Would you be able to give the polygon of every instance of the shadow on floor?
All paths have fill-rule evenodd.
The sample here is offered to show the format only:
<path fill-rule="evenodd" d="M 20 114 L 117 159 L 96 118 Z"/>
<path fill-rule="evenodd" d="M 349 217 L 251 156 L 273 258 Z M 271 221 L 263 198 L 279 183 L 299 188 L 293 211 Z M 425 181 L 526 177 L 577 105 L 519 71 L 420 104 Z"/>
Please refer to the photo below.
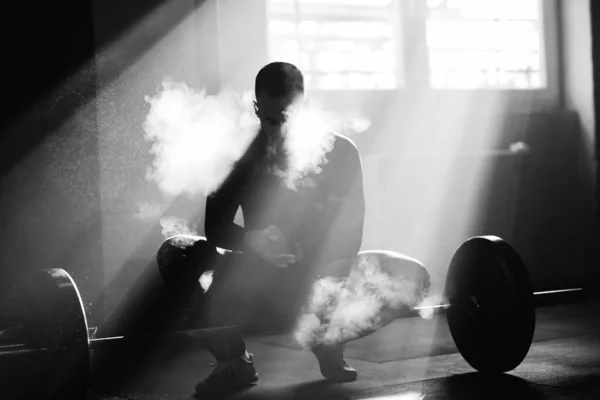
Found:
<path fill-rule="evenodd" d="M 351 384 L 337 384 L 320 379 L 318 371 L 310 370 L 315 366 L 313 358 L 297 350 L 271 344 L 261 344 L 257 337 L 251 342 L 258 354 L 263 354 L 261 367 L 264 372 L 258 385 L 242 392 L 226 396 L 212 396 L 216 398 L 237 400 L 278 399 L 283 400 L 324 399 L 343 400 L 378 399 L 382 400 L 481 399 L 515 400 L 520 397 L 534 400 L 549 399 L 600 399 L 600 342 L 598 338 L 598 303 L 587 302 L 585 306 L 569 307 L 558 307 L 546 311 L 540 310 L 538 329 L 557 333 L 557 339 L 536 341 L 523 364 L 509 374 L 492 376 L 473 372 L 456 354 L 380 363 L 360 360 L 363 379 Z M 91 386 L 100 392 L 111 393 L 116 397 L 95 397 L 94 400 L 123 399 L 148 400 L 192 400 L 194 384 L 212 370 L 212 357 L 195 340 L 173 340 L 142 346 L 138 349 L 127 346 L 103 362 L 102 357 L 94 357 L 96 366 Z M 403 345 L 419 343 L 414 339 L 435 328 L 428 325 L 418 330 L 395 327 L 396 332 L 409 331 Z M 389 342 L 362 343 L 366 351 L 371 351 L 377 343 L 389 349 Z"/>
<path fill-rule="evenodd" d="M 573 399 L 598 399 L 597 395 L 580 391 L 576 391 L 564 388 L 535 384 L 511 375 L 488 376 L 478 373 L 471 373 L 443 378 L 357 391 L 347 388 L 342 385 L 322 380 L 302 383 L 283 390 L 264 391 L 257 388 L 250 389 L 226 396 L 201 397 L 201 399 L 252 400 L 269 399 L 292 400 L 355 400 L 363 399 L 414 400 L 450 400 L 483 399 L 493 400 L 524 399 L 532 400 Z M 192 400 L 200 398 L 190 395 L 179 400 Z"/>
<path fill-rule="evenodd" d="M 547 399 L 562 398 L 564 394 L 569 393 L 566 389 L 555 388 L 537 385 L 529 382 L 521 378 L 506 374 L 492 376 L 479 373 L 467 373 L 469 374 L 457 375 L 446 378 L 434 380 L 430 382 L 422 382 L 425 399 L 496 399 L 500 400 L 515 399 L 543 400 Z M 415 384 L 405 385 L 405 390 Z"/>

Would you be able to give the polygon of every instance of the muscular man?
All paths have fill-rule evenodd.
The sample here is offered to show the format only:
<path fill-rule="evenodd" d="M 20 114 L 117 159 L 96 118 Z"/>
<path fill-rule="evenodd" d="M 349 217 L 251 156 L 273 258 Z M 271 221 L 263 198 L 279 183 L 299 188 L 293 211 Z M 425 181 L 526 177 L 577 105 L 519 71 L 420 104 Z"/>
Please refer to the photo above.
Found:
<path fill-rule="evenodd" d="M 208 197 L 205 215 L 205 241 L 200 241 L 182 251 L 168 239 L 159 252 L 158 263 L 163 275 L 180 276 L 179 282 L 190 282 L 205 269 L 214 269 L 213 281 L 206 295 L 205 322 L 212 326 L 247 325 L 264 315 L 298 317 L 316 277 L 333 274 L 347 276 L 351 263 L 338 261 L 354 259 L 361 247 L 365 207 L 363 189 L 361 160 L 357 148 L 348 138 L 332 133 L 327 151 L 319 169 L 309 173 L 290 186 L 288 180 L 294 149 L 288 146 L 287 125 L 290 108 L 304 97 L 304 83 L 302 74 L 295 66 L 287 63 L 274 62 L 259 70 L 255 83 L 255 110 L 260 122 L 260 130 L 244 155 L 237 163 L 221 187 Z M 208 340 L 207 347 L 218 362 L 216 369 L 196 386 L 196 393 L 223 393 L 255 383 L 258 379 L 252 354 L 247 352 L 243 338 L 233 331 L 227 335 L 216 335 Z M 353 381 L 358 373 L 343 360 L 344 343 L 316 341 L 311 347 L 324 377 L 336 381 Z M 397 258 L 404 268 L 423 269 L 418 262 L 403 258 Z M 244 227 L 234 224 L 235 212 L 242 207 Z M 226 255 L 215 255 L 214 247 L 229 249 Z M 364 331 L 347 339 L 352 340 L 371 332 Z"/>
<path fill-rule="evenodd" d="M 298 312 L 306 297 L 311 279 L 318 273 L 317 268 L 330 262 L 355 256 L 361 247 L 364 212 L 361 160 L 357 148 L 348 138 L 333 134 L 331 150 L 327 155 L 319 173 L 311 173 L 295 184 L 292 190 L 277 171 L 285 171 L 290 157 L 285 146 L 283 130 L 290 106 L 304 96 L 304 82 L 302 73 L 292 64 L 277 62 L 269 64 L 260 70 L 255 81 L 255 110 L 261 125 L 260 131 L 244 156 L 221 187 L 207 199 L 205 219 L 205 233 L 209 244 L 239 252 L 230 254 L 227 268 L 216 268 L 211 292 L 221 300 L 208 302 L 213 322 L 224 317 L 225 297 L 238 297 L 238 318 L 253 318 L 252 312 L 280 312 L 292 315 Z M 219 363 L 215 371 L 197 386 L 196 392 L 217 391 L 253 383 L 259 378 L 254 369 L 253 356 L 247 352 L 242 338 L 237 335 L 212 339 L 208 347 Z M 338 381 L 356 380 L 357 372 L 342 359 L 343 345 L 312 349 L 318 359 L 324 377 Z M 270 254 L 257 254 L 255 241 L 260 232 L 268 229 L 278 248 Z M 233 223 L 238 206 L 243 210 L 244 228 Z"/>

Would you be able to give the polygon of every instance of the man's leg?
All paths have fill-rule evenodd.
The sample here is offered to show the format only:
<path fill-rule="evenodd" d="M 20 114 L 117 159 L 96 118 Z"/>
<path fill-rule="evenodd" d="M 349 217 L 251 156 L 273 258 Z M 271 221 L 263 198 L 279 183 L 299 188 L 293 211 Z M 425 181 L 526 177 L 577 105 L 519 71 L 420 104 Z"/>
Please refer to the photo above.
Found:
<path fill-rule="evenodd" d="M 319 362 L 322 374 L 329 379 L 339 381 L 347 381 L 356 379 L 356 371 L 343 360 L 343 351 L 345 343 L 367 336 L 393 321 L 404 308 L 414 306 L 421 302 L 428 292 L 430 283 L 429 275 L 422 264 L 417 260 L 394 252 L 363 252 L 353 259 L 337 261 L 326 266 L 321 272 L 321 280 L 316 281 L 308 306 L 308 311 L 303 317 L 296 333 L 297 338 L 311 348 Z"/>
<path fill-rule="evenodd" d="M 242 328 L 247 322 L 247 316 L 252 310 L 252 303 L 244 299 L 236 282 L 243 278 L 239 276 L 254 265 L 242 253 L 228 252 L 218 256 L 216 261 L 213 265 L 214 270 L 212 282 L 205 295 L 205 301 L 203 305 L 203 320 L 206 325 L 212 327 L 223 327 L 228 326 Z M 216 394 L 227 393 L 254 384 L 259 379 L 255 368 L 253 355 L 247 351 L 243 337 L 239 329 L 234 328 L 210 337 L 206 341 L 206 347 L 215 358 L 217 362 L 217 366 L 211 374 L 196 385 L 196 394 Z"/>
<path fill-rule="evenodd" d="M 356 380 L 358 374 L 356 370 L 345 361 L 344 356 L 345 343 L 324 343 L 320 337 L 326 332 L 330 319 L 331 310 L 336 306 L 339 293 L 343 288 L 352 270 L 353 259 L 345 259 L 333 262 L 318 271 L 318 279 L 313 283 L 305 309 L 305 313 L 301 316 L 295 332 L 296 339 L 311 350 L 317 359 L 322 376 L 330 380 L 340 382 L 347 382 Z M 318 287 L 321 283 L 330 285 L 328 289 L 319 292 Z"/>
<path fill-rule="evenodd" d="M 239 268 L 238 264 L 243 262 L 242 256 L 234 253 L 228 253 L 220 256 L 215 266 L 212 282 L 205 295 L 205 301 L 203 305 L 203 320 L 206 325 L 212 327 L 238 326 L 242 323 L 239 313 L 244 306 L 243 301 L 232 285 L 230 277 Z M 241 357 L 247 351 L 241 334 L 233 329 L 225 334 L 220 334 L 210 338 L 207 342 L 207 347 L 219 362 Z"/>
<path fill-rule="evenodd" d="M 228 278 L 237 268 L 242 258 L 229 251 L 222 255 L 202 237 L 178 236 L 165 241 L 157 253 L 157 263 L 166 286 L 172 289 L 174 293 L 181 292 L 180 304 L 188 304 L 193 296 L 202 290 L 199 280 L 203 273 L 210 270 L 214 271 L 213 280 L 207 292 L 201 298 L 201 327 L 219 327 L 234 326 L 238 322 L 232 312 L 240 308 L 239 300 L 233 287 L 228 287 Z M 259 378 L 254 368 L 252 355 L 246 352 L 245 344 L 241 335 L 232 329 L 228 334 L 219 334 L 206 340 L 206 347 L 216 359 L 218 364 L 214 371 L 196 386 L 197 393 L 222 393 L 254 383 Z"/>
<path fill-rule="evenodd" d="M 125 292 L 123 298 L 115 309 L 98 329 L 97 336 L 106 336 L 135 335 L 168 331 L 178 328 L 185 316 L 186 309 L 194 305 L 194 298 L 199 291 L 198 278 L 209 264 L 208 260 L 215 251 L 214 247 L 209 246 L 204 238 L 200 237 L 179 236 L 165 240 L 134 282 Z"/>

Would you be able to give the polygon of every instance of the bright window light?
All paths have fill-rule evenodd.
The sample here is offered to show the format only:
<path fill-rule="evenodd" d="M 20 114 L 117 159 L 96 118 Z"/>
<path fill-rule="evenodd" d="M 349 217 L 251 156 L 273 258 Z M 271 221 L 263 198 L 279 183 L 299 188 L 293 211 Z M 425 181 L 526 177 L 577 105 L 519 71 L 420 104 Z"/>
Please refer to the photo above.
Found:
<path fill-rule="evenodd" d="M 397 88 L 397 59 L 396 52 L 398 48 L 396 29 L 397 16 L 394 11 L 396 1 L 390 0 L 268 0 L 268 45 L 270 61 L 286 61 L 296 64 L 304 72 L 308 88 L 320 90 L 385 90 Z"/>
<path fill-rule="evenodd" d="M 429 59 L 429 72 L 431 86 L 436 89 L 535 89 L 545 87 L 542 5 L 540 0 L 427 0 L 428 12 L 426 28 Z"/>

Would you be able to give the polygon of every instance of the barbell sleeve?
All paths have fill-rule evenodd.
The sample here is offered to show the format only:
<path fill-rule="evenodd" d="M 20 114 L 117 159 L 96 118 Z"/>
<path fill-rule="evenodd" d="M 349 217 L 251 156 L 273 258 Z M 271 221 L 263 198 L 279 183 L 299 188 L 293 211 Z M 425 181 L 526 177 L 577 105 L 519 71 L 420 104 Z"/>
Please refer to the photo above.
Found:
<path fill-rule="evenodd" d="M 533 293 L 536 307 L 548 307 L 558 305 L 563 305 L 580 302 L 585 300 L 585 292 L 583 288 L 570 288 L 566 289 L 554 290 L 535 292 Z M 413 308 L 416 311 L 425 311 L 430 310 L 434 312 L 442 312 L 456 305 L 454 304 L 437 304 L 435 305 L 427 305 L 417 306 Z"/>
<path fill-rule="evenodd" d="M 48 349 L 44 347 L 32 347 L 25 344 L 19 343 L 21 344 L 4 345 L 0 345 L 0 357 L 11 357 L 16 356 L 27 355 L 37 353 L 45 353 Z"/>
<path fill-rule="evenodd" d="M 232 330 L 238 328 L 234 326 L 224 326 L 226 327 L 208 328 L 166 332 L 163 334 L 150 334 L 131 336 L 122 336 L 91 338 L 89 340 L 89 350 L 96 350 L 109 349 L 115 347 L 126 345 L 142 344 L 148 341 L 172 338 L 178 336 L 187 337 L 202 338 Z M 9 357 L 47 352 L 49 349 L 45 347 L 37 346 L 35 344 L 23 342 L 0 344 L 0 357 Z M 26 340 L 24 337 L 20 340 Z"/>
<path fill-rule="evenodd" d="M 235 326 L 223 326 L 225 327 L 202 328 L 198 329 L 174 331 L 165 332 L 164 334 L 141 334 L 133 336 L 121 336 L 90 338 L 89 341 L 89 348 L 92 350 L 99 350 L 126 345 L 133 345 L 155 340 L 166 339 L 171 339 L 178 336 L 185 338 L 193 337 L 194 338 L 207 338 L 222 333 L 231 331 L 239 328 Z"/>
<path fill-rule="evenodd" d="M 563 305 L 581 302 L 586 299 L 584 288 L 570 288 L 568 289 L 554 290 L 538 292 L 534 292 L 534 298 L 536 307 L 545 307 L 559 305 Z"/>

